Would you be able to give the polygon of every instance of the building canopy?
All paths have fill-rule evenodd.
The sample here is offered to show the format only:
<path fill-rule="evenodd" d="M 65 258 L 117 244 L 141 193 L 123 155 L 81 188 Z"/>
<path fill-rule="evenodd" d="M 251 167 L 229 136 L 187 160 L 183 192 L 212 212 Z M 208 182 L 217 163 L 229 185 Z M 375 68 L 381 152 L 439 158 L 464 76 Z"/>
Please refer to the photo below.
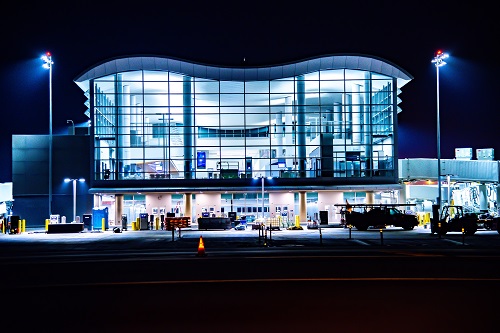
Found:
<path fill-rule="evenodd" d="M 368 71 L 397 78 L 399 89 L 414 78 L 408 72 L 396 65 L 386 60 L 372 56 L 352 54 L 336 54 L 286 64 L 263 67 L 221 67 L 195 63 L 171 58 L 156 56 L 137 56 L 125 57 L 108 60 L 89 69 L 77 77 L 74 81 L 84 91 L 88 90 L 89 80 L 117 73 L 139 70 L 167 71 L 198 78 L 226 81 L 265 81 L 297 76 L 320 70 L 341 69 L 351 69 Z"/>

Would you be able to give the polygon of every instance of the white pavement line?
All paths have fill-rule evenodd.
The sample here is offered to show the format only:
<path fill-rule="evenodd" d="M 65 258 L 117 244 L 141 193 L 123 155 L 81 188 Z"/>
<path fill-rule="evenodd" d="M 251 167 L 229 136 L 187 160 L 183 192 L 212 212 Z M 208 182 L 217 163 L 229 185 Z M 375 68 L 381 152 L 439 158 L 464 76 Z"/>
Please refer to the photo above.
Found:
<path fill-rule="evenodd" d="M 195 284 L 230 283 L 241 283 L 284 282 L 324 281 L 366 281 L 370 282 L 387 281 L 425 281 L 429 282 L 440 281 L 472 281 L 499 282 L 500 278 L 479 278 L 461 277 L 457 278 L 451 277 L 432 277 L 428 278 L 424 277 L 376 277 L 372 278 L 368 277 L 327 277 L 325 278 L 267 278 L 245 279 L 218 279 L 180 280 L 165 280 L 143 281 L 106 282 L 61 283 L 57 284 L 37 285 L 28 285 L 14 286 L 11 288 L 15 290 L 26 289 L 55 288 L 68 287 L 91 287 L 114 286 L 126 285 L 130 286 L 143 285 L 158 285 L 181 284 Z"/>
<path fill-rule="evenodd" d="M 351 239 L 351 241 L 355 242 L 362 245 L 369 246 L 370 246 L 370 244 L 360 240 L 356 239 Z"/>
<path fill-rule="evenodd" d="M 454 244 L 461 245 L 469 245 L 466 243 L 464 243 L 457 241 L 449 239 L 445 239 L 447 238 L 443 239 L 443 240 Z"/>

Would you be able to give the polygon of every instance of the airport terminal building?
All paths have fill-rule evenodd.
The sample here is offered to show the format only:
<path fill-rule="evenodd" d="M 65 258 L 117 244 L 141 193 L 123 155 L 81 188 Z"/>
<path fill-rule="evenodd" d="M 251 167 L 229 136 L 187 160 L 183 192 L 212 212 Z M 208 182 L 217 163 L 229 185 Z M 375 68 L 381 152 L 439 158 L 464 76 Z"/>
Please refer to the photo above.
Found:
<path fill-rule="evenodd" d="M 77 77 L 75 81 L 87 98 L 89 127 L 71 127 L 67 135 L 53 135 L 51 197 L 49 190 L 49 135 L 12 135 L 14 212 L 27 220 L 29 225 L 42 225 L 51 214 L 59 214 L 69 219 L 92 214 L 96 208 L 108 210 L 109 226 L 119 225 L 124 215 L 130 223 L 146 213 L 149 218 L 169 215 L 190 217 L 193 225 L 202 217 L 245 217 L 248 222 L 256 218 L 279 218 L 283 226 L 314 220 L 323 223 L 339 223 L 342 215 L 336 205 L 346 203 L 364 203 L 417 204 L 416 212 L 429 212 L 437 197 L 438 165 L 436 159 L 398 159 L 398 137 L 397 114 L 401 112 L 399 95 L 412 76 L 401 68 L 382 59 L 364 55 L 341 54 L 321 57 L 277 66 L 225 68 L 154 56 L 138 56 L 113 59 L 94 66 Z M 444 204 L 460 204 L 477 211 L 496 211 L 500 166 L 493 158 L 492 149 L 477 149 L 477 160 L 473 162 L 472 149 L 456 149 L 456 159 L 441 160 L 442 198 Z M 87 180 L 71 190 L 71 183 L 64 183 L 65 178 Z M 49 211 L 43 209 L 50 200 Z"/>
<path fill-rule="evenodd" d="M 331 220 L 335 220 L 333 204 L 345 202 L 344 193 L 362 186 L 365 192 L 399 190 L 397 154 L 397 118 L 400 91 L 413 77 L 404 70 L 382 59 L 364 55 L 347 55 L 343 54 L 316 58 L 289 64 L 267 67 L 224 68 L 153 56 L 126 57 L 107 61 L 88 70 L 76 78 L 75 82 L 88 98 L 87 114 L 91 120 L 91 168 L 89 193 L 97 195 L 104 202 L 114 201 L 117 217 L 124 212 L 135 218 L 133 211 L 145 209 L 147 213 L 176 212 L 195 217 L 207 213 L 218 216 L 233 212 L 244 215 L 274 217 L 278 215 L 290 218 L 298 214 L 301 220 L 308 220 L 308 202 L 318 202 L 317 211 L 329 211 Z M 358 201 L 354 194 L 350 201 Z"/>

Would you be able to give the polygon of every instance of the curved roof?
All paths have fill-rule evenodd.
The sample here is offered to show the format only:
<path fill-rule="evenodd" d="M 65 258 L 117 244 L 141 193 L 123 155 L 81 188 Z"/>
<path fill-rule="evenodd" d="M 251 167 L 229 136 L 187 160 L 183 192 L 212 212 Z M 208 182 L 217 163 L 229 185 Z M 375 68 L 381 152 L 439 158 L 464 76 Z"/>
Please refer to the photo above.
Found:
<path fill-rule="evenodd" d="M 254 81 L 271 80 L 296 76 L 320 70 L 339 69 L 346 69 L 365 70 L 393 77 L 398 79 L 398 87 L 401 87 L 414 78 L 409 73 L 400 67 L 385 60 L 373 56 L 350 54 L 340 54 L 314 58 L 286 64 L 263 67 L 223 67 L 200 64 L 181 60 L 158 56 L 134 56 L 112 59 L 92 67 L 76 78 L 74 82 L 83 88 L 89 80 L 117 73 L 129 71 L 142 70 L 169 71 L 193 77 L 216 80 L 231 81 Z"/>

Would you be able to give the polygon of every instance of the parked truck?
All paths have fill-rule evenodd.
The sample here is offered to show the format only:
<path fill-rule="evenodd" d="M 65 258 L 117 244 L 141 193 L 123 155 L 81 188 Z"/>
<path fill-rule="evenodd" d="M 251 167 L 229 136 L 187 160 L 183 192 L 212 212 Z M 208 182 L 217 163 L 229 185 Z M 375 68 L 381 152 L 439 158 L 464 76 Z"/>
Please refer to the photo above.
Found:
<path fill-rule="evenodd" d="M 365 231 L 370 227 L 384 227 L 389 226 L 400 227 L 406 230 L 413 230 L 415 226 L 418 226 L 419 222 L 415 212 L 409 210 L 405 212 L 397 207 L 415 206 L 415 204 L 349 204 L 347 201 L 346 204 L 336 204 L 337 207 L 341 207 L 340 211 L 341 215 L 342 223 L 345 227 L 350 226 L 354 227 L 358 230 Z"/>
<path fill-rule="evenodd" d="M 500 232 L 500 216 L 495 215 L 488 213 L 484 213 L 486 214 L 480 214 L 478 217 L 478 227 L 482 227 L 486 230 L 496 230 L 499 234 Z"/>

